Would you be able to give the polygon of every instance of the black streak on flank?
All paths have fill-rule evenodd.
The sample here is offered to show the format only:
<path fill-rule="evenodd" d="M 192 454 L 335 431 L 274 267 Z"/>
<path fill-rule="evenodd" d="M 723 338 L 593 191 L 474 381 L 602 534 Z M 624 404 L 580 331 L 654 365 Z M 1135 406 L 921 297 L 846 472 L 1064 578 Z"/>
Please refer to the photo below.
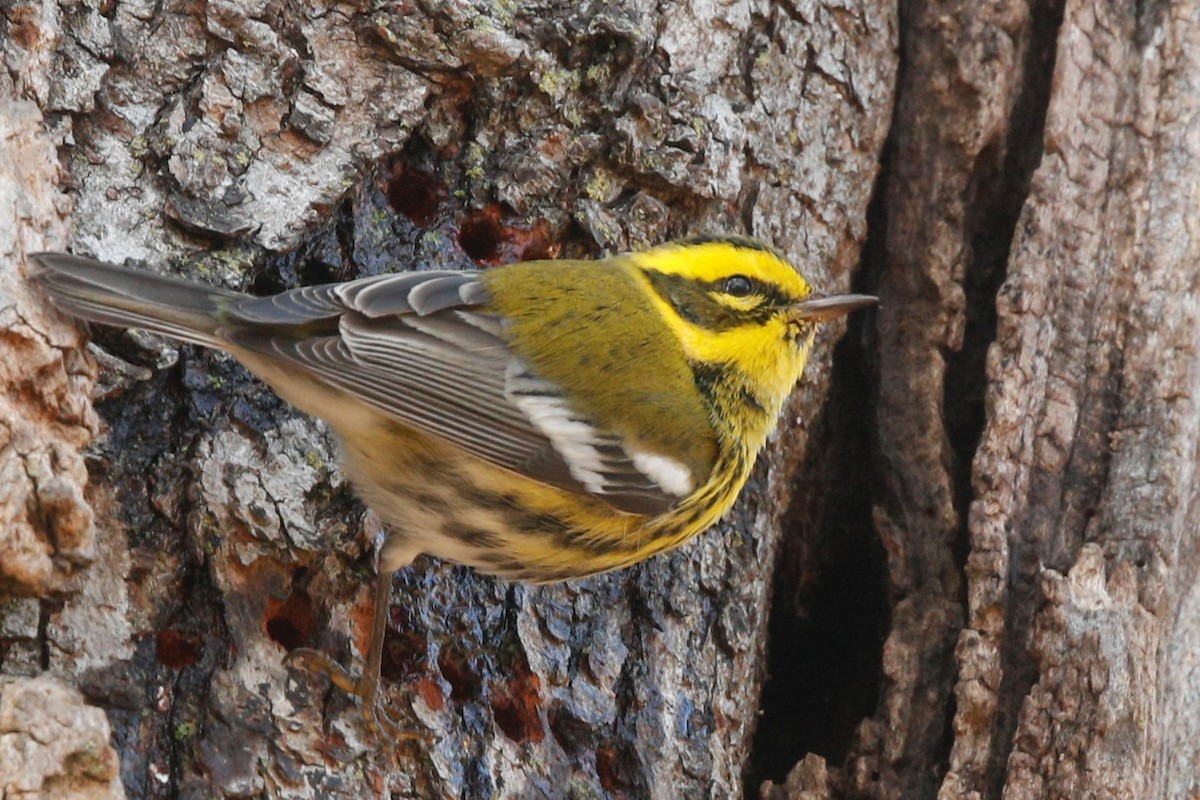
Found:
<path fill-rule="evenodd" d="M 570 526 L 562 519 L 551 514 L 541 513 L 519 512 L 513 518 L 514 526 L 524 533 L 536 535 L 547 535 L 560 536 L 566 534 L 570 531 Z"/>
<path fill-rule="evenodd" d="M 474 548 L 490 550 L 496 549 L 500 543 L 496 536 L 490 531 L 475 527 L 450 527 L 447 531 L 448 535 Z"/>
<path fill-rule="evenodd" d="M 760 416 L 764 415 L 768 412 L 760 399 L 748 386 L 741 384 L 736 389 L 739 399 L 742 401 L 744 408 Z"/>
<path fill-rule="evenodd" d="M 742 413 L 748 411 L 761 415 L 768 412 L 760 397 L 755 394 L 739 371 L 730 364 L 692 361 L 690 365 L 697 388 L 710 405 L 720 408 L 725 408 L 735 400 L 739 406 L 738 411 Z"/>
<path fill-rule="evenodd" d="M 720 386 L 728 381 L 729 373 L 734 369 L 731 365 L 724 363 L 702 362 L 694 361 L 690 363 L 696 387 L 711 405 L 716 405 L 718 402 Z"/>

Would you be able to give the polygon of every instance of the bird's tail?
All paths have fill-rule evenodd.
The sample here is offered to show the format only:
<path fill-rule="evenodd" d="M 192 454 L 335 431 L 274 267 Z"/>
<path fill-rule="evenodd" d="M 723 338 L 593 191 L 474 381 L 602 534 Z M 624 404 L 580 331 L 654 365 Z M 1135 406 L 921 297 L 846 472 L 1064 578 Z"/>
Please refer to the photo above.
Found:
<path fill-rule="evenodd" d="M 58 253 L 41 253 L 30 256 L 37 267 L 30 277 L 43 286 L 54 306 L 68 314 L 98 323 L 123 327 L 134 327 L 211 347 L 223 347 L 223 341 L 218 332 L 231 306 L 246 296 L 235 292 L 175 278 L 113 265 L 88 258 Z"/>

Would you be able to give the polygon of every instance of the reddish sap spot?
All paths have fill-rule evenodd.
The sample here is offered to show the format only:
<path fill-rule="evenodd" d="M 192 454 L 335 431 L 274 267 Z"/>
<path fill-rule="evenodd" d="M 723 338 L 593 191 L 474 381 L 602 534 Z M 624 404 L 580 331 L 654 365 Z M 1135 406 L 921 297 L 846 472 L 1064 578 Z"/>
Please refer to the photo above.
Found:
<path fill-rule="evenodd" d="M 619 755 L 616 749 L 610 746 L 605 746 L 598 749 L 596 753 L 596 766 L 598 778 L 603 788 L 611 793 L 621 792 L 625 783 L 620 778 L 618 772 Z"/>
<path fill-rule="evenodd" d="M 332 763 L 342 763 L 345 759 L 345 749 L 347 744 L 343 735 L 335 730 L 327 730 L 322 738 L 318 738 L 314 743 L 314 749 L 319 753 L 327 758 Z"/>
<path fill-rule="evenodd" d="M 159 633 L 156 638 L 156 655 L 160 663 L 172 669 L 181 669 L 195 663 L 199 658 L 202 647 L 200 638 L 192 634 L 183 633 L 175 629 L 168 629 Z"/>
<path fill-rule="evenodd" d="M 351 634 L 355 639 L 355 643 L 360 653 L 364 653 L 368 651 L 373 622 L 374 602 L 390 603 L 390 597 L 374 598 L 370 592 L 365 596 L 368 602 L 356 604 L 350 608 L 348 615 L 351 626 Z"/>
<path fill-rule="evenodd" d="M 552 241 L 550 237 L 549 225 L 544 221 L 538 221 L 528 229 L 509 228 L 508 250 L 512 253 L 508 261 L 550 259 L 557 257 L 561 249 L 560 244 L 556 241 Z"/>
<path fill-rule="evenodd" d="M 425 678 L 416 682 L 414 687 L 417 694 L 419 694 L 427 706 L 434 711 L 441 711 L 445 705 L 445 698 L 438 682 L 430 678 Z"/>
<path fill-rule="evenodd" d="M 458 242 L 463 251 L 475 261 L 485 265 L 499 265 L 518 261 L 551 258 L 557 256 L 560 251 L 559 243 L 551 240 L 549 226 L 546 222 L 540 221 L 528 227 L 523 227 L 507 224 L 502 221 L 501 208 L 497 205 L 492 205 L 467 215 L 459 225 Z"/>
<path fill-rule="evenodd" d="M 724 729 L 728 726 L 728 721 L 720 708 L 713 707 L 714 724 L 717 729 Z"/>

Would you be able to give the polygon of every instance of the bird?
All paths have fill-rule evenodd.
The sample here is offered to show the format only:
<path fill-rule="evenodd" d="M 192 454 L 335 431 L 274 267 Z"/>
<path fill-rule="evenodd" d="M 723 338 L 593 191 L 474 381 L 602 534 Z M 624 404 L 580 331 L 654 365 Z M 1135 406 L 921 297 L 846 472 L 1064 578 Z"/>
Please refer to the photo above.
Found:
<path fill-rule="evenodd" d="M 141 329 L 229 353 L 298 410 L 326 421 L 340 440 L 344 469 L 359 496 L 387 526 L 378 554 L 371 637 L 364 665 L 357 674 L 320 651 L 298 647 L 286 662 L 326 676 L 340 689 L 358 697 L 368 731 L 398 737 L 407 736 L 380 693 L 380 671 L 392 575 L 424 553 L 511 580 L 542 583 L 575 579 L 631 565 L 677 546 L 710 527 L 734 504 L 793 387 L 801 380 L 818 325 L 878 302 L 865 294 L 818 295 L 785 256 L 760 241 L 737 235 L 698 236 L 595 260 L 530 260 L 484 270 L 399 272 L 295 289 L 260 297 L 65 253 L 34 253 L 31 276 L 58 310 L 92 323 Z"/>

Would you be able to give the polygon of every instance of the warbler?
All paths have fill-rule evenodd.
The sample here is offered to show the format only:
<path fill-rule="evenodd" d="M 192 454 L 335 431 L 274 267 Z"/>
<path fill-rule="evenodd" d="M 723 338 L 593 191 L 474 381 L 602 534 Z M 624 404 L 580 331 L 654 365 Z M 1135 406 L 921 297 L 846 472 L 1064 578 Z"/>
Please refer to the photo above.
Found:
<path fill-rule="evenodd" d="M 773 249 L 748 237 L 697 237 L 603 260 L 536 260 L 480 271 L 434 271 L 388 274 L 257 297 L 65 254 L 37 253 L 35 277 L 58 309 L 91 322 L 139 328 L 230 353 L 292 405 L 327 421 L 341 439 L 345 471 L 363 499 L 389 527 L 379 553 L 372 636 L 363 670 L 357 677 L 323 654 L 303 648 L 288 657 L 359 697 L 369 729 L 401 735 L 378 692 L 391 574 L 424 553 L 511 579 L 553 583 L 631 565 L 689 540 L 718 520 L 734 503 L 806 362 L 817 324 L 877 302 L 875 297 L 853 294 L 817 297 L 797 270 Z"/>

